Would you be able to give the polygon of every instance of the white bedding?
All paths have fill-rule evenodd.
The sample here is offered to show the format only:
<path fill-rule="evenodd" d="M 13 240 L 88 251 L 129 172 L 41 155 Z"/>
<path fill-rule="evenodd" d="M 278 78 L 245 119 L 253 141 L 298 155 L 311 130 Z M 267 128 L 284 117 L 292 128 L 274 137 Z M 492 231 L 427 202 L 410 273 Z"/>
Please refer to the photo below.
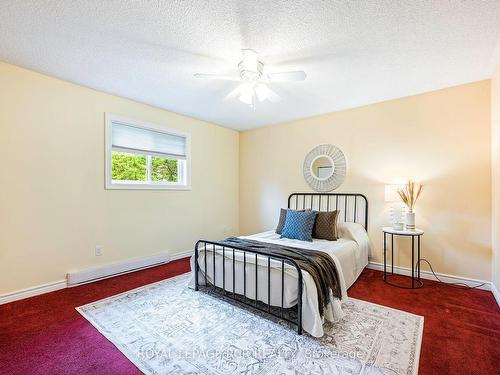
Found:
<path fill-rule="evenodd" d="M 342 238 L 336 241 L 319 240 L 315 239 L 311 242 L 283 239 L 273 231 L 269 231 L 242 237 L 253 240 L 321 251 L 328 253 L 335 262 L 338 269 L 343 299 L 347 297 L 346 289 L 351 286 L 368 263 L 368 256 L 370 252 L 370 243 L 366 232 L 360 224 L 350 223 L 341 223 Z M 303 323 L 303 329 L 315 337 L 323 336 L 323 320 L 335 321 L 343 317 L 340 300 L 333 298 L 324 313 L 323 319 L 319 314 L 316 286 L 311 276 L 303 270 L 303 299 L 302 303 Z M 233 258 L 233 252 L 226 249 L 223 257 L 222 248 L 215 247 L 215 286 L 224 287 L 228 291 L 233 292 L 232 268 Z M 293 307 L 297 302 L 297 272 L 292 266 L 285 266 L 285 281 L 284 304 L 285 308 Z M 270 300 L 272 306 L 281 306 L 281 262 L 271 261 L 271 285 Z M 257 296 L 260 301 L 267 303 L 268 299 L 267 283 L 268 273 L 266 258 L 258 256 Z M 246 296 L 251 299 L 255 299 L 255 257 L 247 253 L 246 260 Z M 244 294 L 243 277 L 244 263 L 243 254 L 236 251 L 234 255 L 235 273 L 235 293 Z M 208 245 L 207 252 L 207 268 L 206 277 L 209 282 L 213 284 L 213 257 L 214 249 Z M 200 285 L 204 285 L 205 277 L 205 251 L 199 251 L 199 260 L 200 269 L 199 278 Z M 194 271 L 188 286 L 194 287 Z M 194 255 L 191 259 L 191 269 L 194 270 Z M 222 269 L 224 264 L 225 269 L 224 282 Z"/>

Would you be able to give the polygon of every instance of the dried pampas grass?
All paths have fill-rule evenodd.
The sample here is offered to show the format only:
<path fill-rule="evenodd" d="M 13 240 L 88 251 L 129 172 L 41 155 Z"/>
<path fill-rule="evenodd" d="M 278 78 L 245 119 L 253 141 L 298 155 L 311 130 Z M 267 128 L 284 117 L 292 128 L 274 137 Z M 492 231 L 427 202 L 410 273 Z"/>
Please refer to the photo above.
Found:
<path fill-rule="evenodd" d="M 421 184 L 417 184 L 410 180 L 404 188 L 398 190 L 398 194 L 403 202 L 408 208 L 410 212 L 413 212 L 414 206 L 422 191 L 423 185 Z"/>

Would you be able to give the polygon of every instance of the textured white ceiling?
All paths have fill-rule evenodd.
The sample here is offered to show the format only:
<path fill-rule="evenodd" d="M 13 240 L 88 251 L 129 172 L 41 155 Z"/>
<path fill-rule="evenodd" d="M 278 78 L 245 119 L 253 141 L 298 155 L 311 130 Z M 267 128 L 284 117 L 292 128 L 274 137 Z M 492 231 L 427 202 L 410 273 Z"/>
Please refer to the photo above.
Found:
<path fill-rule="evenodd" d="M 500 0 L 456 0 L 290 1 L 164 0 L 148 1 L 120 0 L 0 0 L 0 59 L 73 82 L 237 129 L 245 129 L 377 102 L 487 78 L 491 75 L 495 47 L 500 35 Z M 228 81 L 206 81 L 192 77 L 195 72 L 228 74 L 234 72 L 242 48 L 251 48 L 259 53 L 269 72 L 283 70 L 305 70 L 308 76 L 305 82 L 277 83 L 269 85 L 283 98 L 279 103 L 260 103 L 253 109 L 236 100 L 222 101 L 237 83 Z"/>

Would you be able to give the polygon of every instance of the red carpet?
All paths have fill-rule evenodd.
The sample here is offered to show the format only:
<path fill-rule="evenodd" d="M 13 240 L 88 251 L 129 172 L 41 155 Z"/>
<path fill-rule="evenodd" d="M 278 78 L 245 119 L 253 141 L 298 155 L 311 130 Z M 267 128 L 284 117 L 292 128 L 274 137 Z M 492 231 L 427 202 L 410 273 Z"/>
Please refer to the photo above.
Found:
<path fill-rule="evenodd" d="M 141 374 L 138 370 L 110 343 L 76 312 L 74 307 L 189 271 L 189 264 L 187 258 L 161 266 L 77 287 L 63 290 L 0 306 L 0 374 Z M 500 311 L 491 293 L 479 290 L 464 290 L 425 281 L 425 288 L 412 291 L 395 288 L 384 284 L 381 279 L 381 272 L 366 270 L 349 292 L 350 296 L 425 316 L 424 335 L 420 360 L 420 374 L 486 374 L 500 374 Z"/>
<path fill-rule="evenodd" d="M 424 332 L 420 360 L 419 374 L 452 375 L 450 374 L 471 375 L 491 375 L 500 374 L 500 310 L 493 296 L 490 292 L 482 290 L 469 290 L 448 286 L 424 279 L 424 289 L 409 290 L 393 287 L 386 284 L 382 281 L 382 272 L 365 269 L 361 276 L 349 290 L 349 296 L 424 316 Z"/>

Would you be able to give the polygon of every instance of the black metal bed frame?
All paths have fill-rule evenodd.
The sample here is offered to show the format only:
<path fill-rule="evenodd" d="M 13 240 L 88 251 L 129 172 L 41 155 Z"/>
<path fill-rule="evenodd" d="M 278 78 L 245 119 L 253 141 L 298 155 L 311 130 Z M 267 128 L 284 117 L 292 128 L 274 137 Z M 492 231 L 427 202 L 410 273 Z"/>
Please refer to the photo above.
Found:
<path fill-rule="evenodd" d="M 229 246 L 219 241 L 199 240 L 195 246 L 195 290 L 199 291 L 201 286 L 207 290 L 276 317 L 297 326 L 297 332 L 300 336 L 303 332 L 302 325 L 302 302 L 303 280 L 302 271 L 294 260 L 284 256 L 272 255 L 263 251 L 233 245 Z M 297 209 L 313 209 L 319 211 L 329 211 L 340 210 L 339 221 L 362 223 L 366 230 L 368 226 L 368 200 L 363 194 L 353 193 L 292 193 L 288 198 L 288 208 Z M 285 264 L 295 269 L 297 273 L 297 294 L 296 319 L 293 309 L 284 309 Z M 281 306 L 271 306 L 271 260 L 278 262 L 282 266 L 277 270 L 281 270 Z M 258 300 L 258 274 L 259 266 L 257 258 L 267 260 L 267 303 Z M 255 298 L 251 299 L 246 296 L 247 284 L 247 254 L 255 260 Z M 243 256 L 243 295 L 236 293 L 235 257 L 237 253 Z M 216 250 L 222 251 L 222 288 L 216 285 Z M 199 259 L 200 248 L 205 251 L 204 262 L 204 285 L 200 285 L 199 274 L 200 270 Z M 226 261 L 232 266 L 232 288 L 226 285 Z M 208 264 L 206 252 L 212 246 L 212 264 Z M 207 266 L 212 266 L 212 283 L 207 276 Z M 232 255 L 232 259 L 226 260 L 226 252 Z"/>

